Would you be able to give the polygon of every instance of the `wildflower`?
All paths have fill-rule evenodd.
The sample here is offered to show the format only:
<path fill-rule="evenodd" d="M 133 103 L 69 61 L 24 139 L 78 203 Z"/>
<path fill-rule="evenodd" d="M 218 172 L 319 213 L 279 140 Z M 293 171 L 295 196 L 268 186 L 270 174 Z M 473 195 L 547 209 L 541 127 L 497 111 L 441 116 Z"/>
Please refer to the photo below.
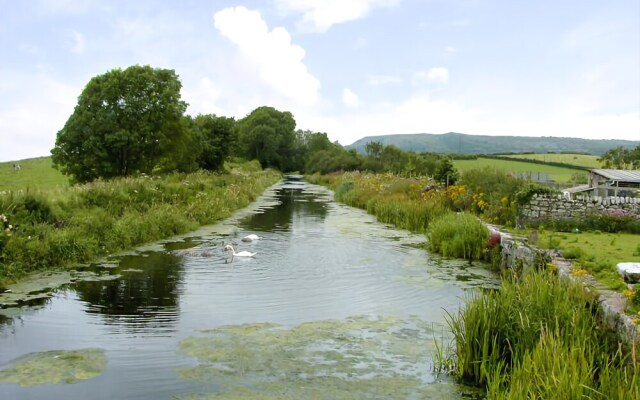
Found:
<path fill-rule="evenodd" d="M 0 214 L 0 221 L 5 222 L 9 221 L 8 220 L 7 217 L 3 214 Z"/>
<path fill-rule="evenodd" d="M 571 272 L 572 275 L 578 277 L 582 277 L 588 275 L 588 273 L 586 270 L 582 269 L 578 268 L 580 269 L 573 269 Z"/>

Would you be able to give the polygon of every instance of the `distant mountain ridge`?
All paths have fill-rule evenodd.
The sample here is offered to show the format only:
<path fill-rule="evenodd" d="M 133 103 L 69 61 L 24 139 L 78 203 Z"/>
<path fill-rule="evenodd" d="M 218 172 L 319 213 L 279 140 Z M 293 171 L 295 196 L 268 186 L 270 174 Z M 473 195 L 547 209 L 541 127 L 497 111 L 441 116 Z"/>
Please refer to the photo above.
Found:
<path fill-rule="evenodd" d="M 640 141 L 609 139 L 590 139 L 559 137 L 496 136 L 480 135 L 471 135 L 452 132 L 442 134 L 430 134 L 426 133 L 412 134 L 401 134 L 374 136 L 366 136 L 345 147 L 349 149 L 355 149 L 360 153 L 365 153 L 365 144 L 374 141 L 378 141 L 385 145 L 393 145 L 404 151 L 444 153 L 477 154 L 520 153 L 527 152 L 539 153 L 560 152 L 570 152 L 591 154 L 599 156 L 611 149 L 620 146 L 632 148 L 640 145 Z"/>

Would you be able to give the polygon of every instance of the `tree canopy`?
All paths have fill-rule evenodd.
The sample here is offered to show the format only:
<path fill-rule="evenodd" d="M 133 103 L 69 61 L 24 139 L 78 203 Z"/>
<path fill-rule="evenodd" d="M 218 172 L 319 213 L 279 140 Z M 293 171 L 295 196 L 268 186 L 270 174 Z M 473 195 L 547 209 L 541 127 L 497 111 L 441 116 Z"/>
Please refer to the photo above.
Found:
<path fill-rule="evenodd" d="M 632 149 L 619 146 L 604 153 L 598 160 L 603 164 L 604 168 L 629 169 L 640 169 L 640 145 Z"/>
<path fill-rule="evenodd" d="M 194 120 L 195 129 L 200 147 L 198 161 L 199 167 L 206 170 L 217 170 L 222 168 L 225 160 L 229 154 L 234 143 L 234 130 L 236 122 L 234 118 L 218 116 L 211 114 L 196 116 Z"/>
<path fill-rule="evenodd" d="M 291 113 L 279 111 L 272 107 L 264 106 L 256 109 L 238 122 L 237 126 L 240 154 L 250 159 L 257 159 L 263 167 L 273 167 L 285 172 L 296 168 L 293 162 L 297 139 L 295 131 L 296 123 Z"/>
<path fill-rule="evenodd" d="M 135 65 L 124 70 L 115 69 L 91 79 L 82 92 L 73 113 L 58 133 L 55 146 L 52 152 L 52 159 L 55 166 L 78 182 L 86 182 L 94 179 L 129 175 L 136 172 L 150 173 L 164 157 L 182 149 L 188 152 L 190 139 L 182 119 L 187 105 L 180 97 L 181 82 L 173 70 L 153 68 Z"/>

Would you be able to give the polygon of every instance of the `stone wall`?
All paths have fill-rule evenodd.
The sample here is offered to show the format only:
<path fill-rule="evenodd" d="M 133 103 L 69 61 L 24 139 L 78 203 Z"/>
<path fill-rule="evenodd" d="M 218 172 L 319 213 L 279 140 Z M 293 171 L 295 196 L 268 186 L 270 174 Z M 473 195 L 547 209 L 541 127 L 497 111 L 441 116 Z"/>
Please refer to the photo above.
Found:
<path fill-rule="evenodd" d="M 529 244 L 526 238 L 515 236 L 505 232 L 500 232 L 497 226 L 487 225 L 490 230 L 499 232 L 501 236 L 502 258 L 501 269 L 514 269 L 519 273 L 530 268 L 539 268 L 544 263 L 550 262 L 557 267 L 559 279 L 567 279 L 581 282 L 588 292 L 599 286 L 592 276 L 578 277 L 571 274 L 573 266 L 571 262 L 561 257 L 558 252 L 539 249 Z M 611 290 L 599 289 L 598 301 L 603 313 L 603 320 L 612 330 L 616 332 L 619 338 L 635 348 L 640 348 L 640 325 L 636 325 L 632 317 L 624 313 L 628 299 L 622 294 Z"/>
<path fill-rule="evenodd" d="M 539 196 L 535 195 L 527 205 L 521 207 L 519 211 L 520 217 L 524 222 L 529 221 L 536 221 L 552 219 L 568 219 L 584 217 L 592 214 L 605 213 L 614 213 L 623 211 L 627 215 L 633 215 L 640 220 L 640 198 L 618 197 L 578 196 L 574 199 L 569 199 L 561 195 L 555 196 Z"/>

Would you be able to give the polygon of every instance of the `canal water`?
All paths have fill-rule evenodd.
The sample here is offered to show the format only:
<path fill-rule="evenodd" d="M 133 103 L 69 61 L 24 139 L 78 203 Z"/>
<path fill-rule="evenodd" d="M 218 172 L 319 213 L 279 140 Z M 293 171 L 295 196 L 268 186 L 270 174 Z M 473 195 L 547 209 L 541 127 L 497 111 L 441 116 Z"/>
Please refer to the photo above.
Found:
<path fill-rule="evenodd" d="M 496 284 L 495 278 L 481 266 L 440 258 L 424 251 L 424 237 L 381 224 L 365 212 L 334 202 L 328 189 L 302 182 L 283 182 L 268 190 L 257 202 L 224 222 L 87 266 L 61 280 L 67 282 L 56 288 L 55 276 L 40 277 L 36 282 L 47 282 L 47 290 L 32 290 L 30 301 L 4 301 L 0 314 L 0 399 L 368 399 L 479 398 L 477 393 L 433 372 L 434 341 L 450 342 L 445 315 L 457 311 L 466 295 Z M 231 243 L 237 251 L 256 252 L 254 258 L 235 257 L 223 247 Z M 248 244 L 240 238 L 255 233 L 261 238 Z"/>

